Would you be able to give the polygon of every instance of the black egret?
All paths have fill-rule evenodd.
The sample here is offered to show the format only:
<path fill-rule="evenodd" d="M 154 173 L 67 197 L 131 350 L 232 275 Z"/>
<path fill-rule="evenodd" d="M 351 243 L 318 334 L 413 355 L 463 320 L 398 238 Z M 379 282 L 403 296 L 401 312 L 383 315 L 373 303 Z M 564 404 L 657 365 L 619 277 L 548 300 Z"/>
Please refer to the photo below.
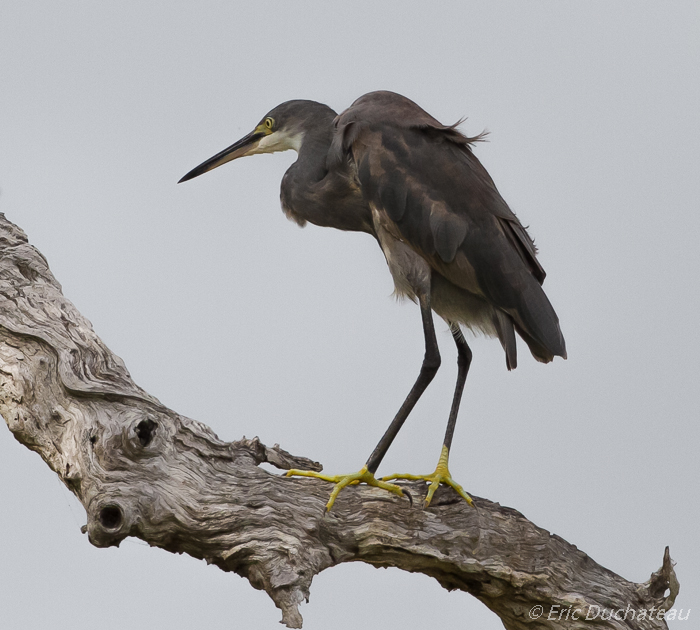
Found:
<path fill-rule="evenodd" d="M 482 137 L 466 137 L 454 126 L 443 125 L 408 98 L 385 90 L 363 95 L 340 115 L 324 104 L 306 100 L 292 100 L 273 108 L 248 135 L 195 168 L 179 181 L 189 180 L 239 157 L 294 149 L 299 157 L 286 172 L 281 183 L 281 207 L 288 217 L 302 226 L 307 223 L 373 235 L 383 251 L 398 295 L 410 298 L 420 306 L 425 342 L 425 356 L 415 384 L 364 466 L 354 474 L 331 476 L 303 470 L 289 470 L 288 475 L 312 476 L 336 483 L 326 507 L 329 511 L 341 489 L 350 484 L 366 483 L 403 496 L 402 488 L 388 480 L 419 479 L 431 482 L 423 505 L 428 506 L 439 483 L 450 485 L 471 505 L 471 497 L 450 477 L 448 459 L 460 402 L 472 356 L 463 328 L 498 338 L 504 350 L 508 370 L 516 367 L 516 331 L 525 342 L 536 360 L 547 364 L 556 356 L 566 358 L 565 344 L 555 311 L 541 287 L 545 277 L 533 240 L 499 193 L 492 179 L 474 154 L 471 146 Z M 404 422 L 437 371 L 441 361 L 433 323 L 432 310 L 447 322 L 457 347 L 458 376 L 444 440 L 436 471 L 428 475 L 395 475 L 377 479 L 374 474 Z"/>

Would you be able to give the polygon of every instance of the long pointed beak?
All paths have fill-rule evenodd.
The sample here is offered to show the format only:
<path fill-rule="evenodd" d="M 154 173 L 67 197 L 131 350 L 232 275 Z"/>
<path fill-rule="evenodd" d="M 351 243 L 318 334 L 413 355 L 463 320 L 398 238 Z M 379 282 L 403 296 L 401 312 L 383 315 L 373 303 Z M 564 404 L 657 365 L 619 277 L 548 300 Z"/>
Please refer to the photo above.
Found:
<path fill-rule="evenodd" d="M 256 147 L 259 141 L 265 134 L 257 131 L 253 131 L 235 143 L 193 169 L 180 179 L 178 183 L 189 180 L 209 171 L 223 164 L 243 156 Z"/>

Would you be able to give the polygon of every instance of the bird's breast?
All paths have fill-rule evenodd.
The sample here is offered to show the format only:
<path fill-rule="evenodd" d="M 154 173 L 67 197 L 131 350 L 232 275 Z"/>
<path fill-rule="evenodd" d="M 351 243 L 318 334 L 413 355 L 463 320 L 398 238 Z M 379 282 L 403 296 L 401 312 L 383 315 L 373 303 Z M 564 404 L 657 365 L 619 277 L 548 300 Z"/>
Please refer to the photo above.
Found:
<path fill-rule="evenodd" d="M 429 263 L 402 238 L 395 225 L 383 210 L 371 205 L 374 230 L 385 257 L 394 282 L 396 295 L 414 300 L 421 294 L 428 295 L 430 291 L 431 268 Z"/>
<path fill-rule="evenodd" d="M 332 172 L 326 173 L 324 177 L 317 181 L 301 178 L 290 169 L 282 180 L 281 201 L 283 211 L 292 220 L 301 225 L 307 222 L 323 227 L 330 227 L 346 231 L 357 231 L 373 233 L 373 229 L 370 211 L 362 196 L 360 189 L 348 178 Z"/>

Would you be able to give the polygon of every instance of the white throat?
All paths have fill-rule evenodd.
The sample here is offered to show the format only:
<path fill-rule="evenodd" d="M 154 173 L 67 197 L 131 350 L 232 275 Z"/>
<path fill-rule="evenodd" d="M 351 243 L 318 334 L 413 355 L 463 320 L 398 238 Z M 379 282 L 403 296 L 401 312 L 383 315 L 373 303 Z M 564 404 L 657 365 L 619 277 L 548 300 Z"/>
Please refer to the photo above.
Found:
<path fill-rule="evenodd" d="M 303 140 L 303 132 L 299 131 L 292 133 L 288 131 L 280 130 L 263 137 L 258 143 L 254 150 L 250 151 L 248 155 L 256 154 L 280 152 L 278 151 L 295 150 L 298 154 Z"/>

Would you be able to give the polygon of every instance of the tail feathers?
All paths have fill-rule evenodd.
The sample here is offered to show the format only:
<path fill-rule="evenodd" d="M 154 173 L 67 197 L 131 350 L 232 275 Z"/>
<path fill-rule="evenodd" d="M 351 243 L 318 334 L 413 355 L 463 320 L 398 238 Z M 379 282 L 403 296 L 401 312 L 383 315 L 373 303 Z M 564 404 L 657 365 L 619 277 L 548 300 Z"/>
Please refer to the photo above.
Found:
<path fill-rule="evenodd" d="M 519 308 L 507 310 L 512 318 L 515 329 L 527 344 L 534 358 L 541 362 L 548 363 L 556 356 L 567 358 L 565 343 L 559 324 L 558 318 L 552 306 L 543 290 L 534 278 L 530 275 L 531 281 L 522 293 Z"/>
<path fill-rule="evenodd" d="M 516 331 L 527 344 L 535 359 L 544 363 L 552 361 L 554 356 L 566 357 L 565 343 L 559 325 L 557 316 L 538 282 L 530 273 L 525 272 L 517 290 L 505 296 L 512 307 L 498 306 L 453 284 L 438 273 L 433 274 L 431 285 L 431 304 L 436 313 L 448 322 L 464 325 L 474 331 L 498 337 L 506 355 L 506 365 L 509 371 L 517 367 Z"/>
<path fill-rule="evenodd" d="M 530 335 L 519 326 L 516 323 L 515 328 L 518 333 L 527 344 L 534 358 L 538 361 L 544 363 L 548 363 L 552 361 L 555 356 L 560 356 L 565 359 L 567 358 L 566 351 L 563 345 L 561 350 L 554 352 Z"/>
<path fill-rule="evenodd" d="M 505 313 L 501 311 L 495 311 L 493 319 L 493 323 L 506 356 L 506 364 L 509 371 L 517 368 L 517 348 L 513 320 Z"/>

